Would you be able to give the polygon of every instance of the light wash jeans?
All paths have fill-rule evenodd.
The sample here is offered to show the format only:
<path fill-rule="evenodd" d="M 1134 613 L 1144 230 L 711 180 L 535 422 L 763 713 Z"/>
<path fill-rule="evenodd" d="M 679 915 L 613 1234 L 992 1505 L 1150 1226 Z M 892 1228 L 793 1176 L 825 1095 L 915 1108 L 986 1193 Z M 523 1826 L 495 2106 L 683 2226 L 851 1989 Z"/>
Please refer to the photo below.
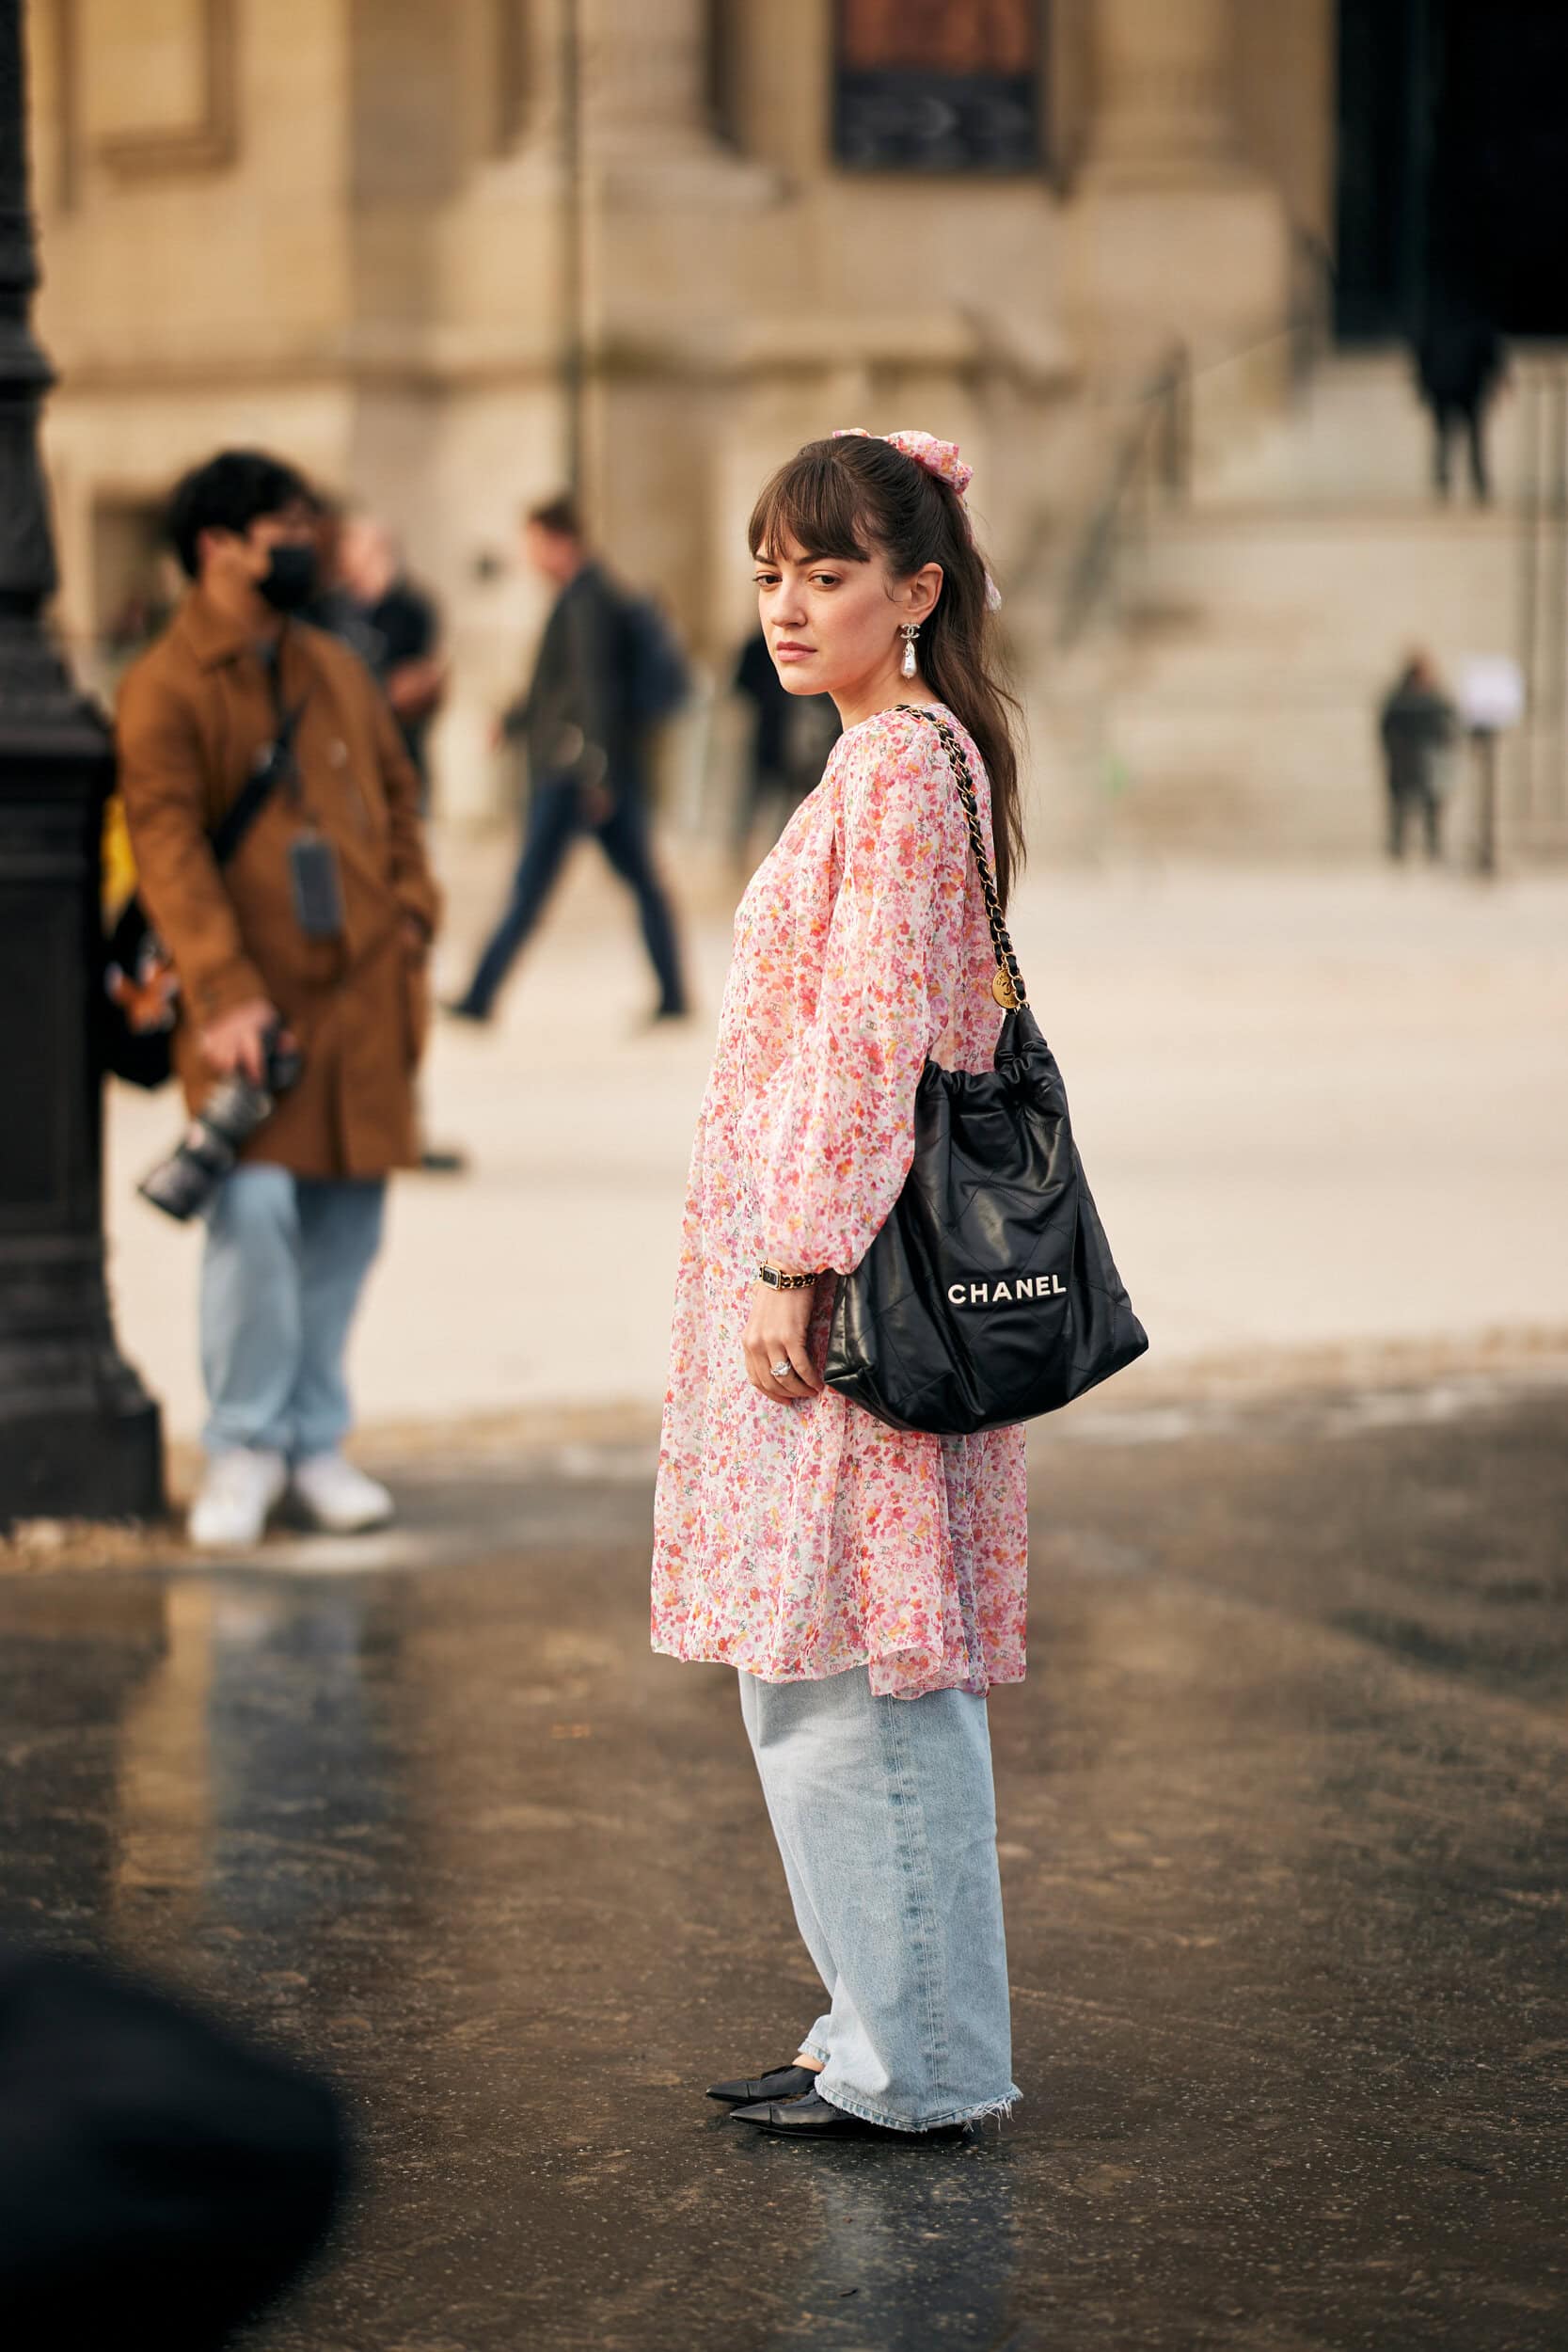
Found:
<path fill-rule="evenodd" d="M 800 1931 L 831 2002 L 799 2047 L 825 2062 L 816 2089 L 830 2104 L 883 2126 L 918 2131 L 1008 2109 L 1020 2094 L 1011 2077 L 1010 2018 L 986 1701 L 955 1690 L 910 1699 L 873 1696 L 864 1666 L 820 1680 L 768 1683 L 740 1672 L 741 1705 Z"/>
<path fill-rule="evenodd" d="M 210 1454 L 240 1448 L 274 1450 L 294 1461 L 337 1450 L 351 1422 L 351 1406 L 342 1369 L 346 1342 L 362 1286 L 381 1245 L 386 1188 L 382 1180 L 315 1180 L 263 1163 L 245 1163 L 225 1179 L 208 1214 L 200 1297 L 200 1351 L 210 1410 L 202 1442 Z"/>

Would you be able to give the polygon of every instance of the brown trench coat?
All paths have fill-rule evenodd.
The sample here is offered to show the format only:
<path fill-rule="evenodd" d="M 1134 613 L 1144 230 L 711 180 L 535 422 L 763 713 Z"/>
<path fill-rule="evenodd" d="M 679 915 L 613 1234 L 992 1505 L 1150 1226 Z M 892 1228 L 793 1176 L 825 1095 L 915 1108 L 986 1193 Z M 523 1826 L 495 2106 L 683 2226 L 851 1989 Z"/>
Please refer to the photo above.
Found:
<path fill-rule="evenodd" d="M 301 797 L 280 784 L 221 873 L 207 838 L 276 732 L 274 694 L 255 644 L 198 589 L 191 591 L 166 633 L 125 675 L 118 707 L 119 785 L 143 902 L 174 960 L 182 989 L 174 1059 L 189 1103 L 200 1100 L 214 1081 L 199 1052 L 198 1028 L 245 999 L 265 995 L 283 1012 L 305 1050 L 305 1073 L 241 1154 L 312 1177 L 375 1177 L 417 1160 L 412 1081 L 428 1019 L 424 957 L 404 939 L 404 915 L 433 932 L 438 907 L 418 818 L 418 781 L 380 690 L 356 656 L 330 636 L 293 621 L 284 625 L 278 672 L 285 707 L 305 704 L 294 740 Z M 346 919 L 341 940 L 309 940 L 293 915 L 288 845 L 309 818 L 336 848 Z"/>

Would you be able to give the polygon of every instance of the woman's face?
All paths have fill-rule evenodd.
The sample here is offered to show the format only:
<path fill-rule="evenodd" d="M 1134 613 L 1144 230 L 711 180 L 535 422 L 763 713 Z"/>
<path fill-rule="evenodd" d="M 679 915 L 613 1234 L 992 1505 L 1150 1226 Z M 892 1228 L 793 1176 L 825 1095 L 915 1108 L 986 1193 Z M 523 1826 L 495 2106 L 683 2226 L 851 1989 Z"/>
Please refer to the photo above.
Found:
<path fill-rule="evenodd" d="M 901 624 L 926 620 L 936 603 L 943 574 L 934 563 L 906 580 L 894 580 L 879 551 L 866 561 L 820 556 L 793 546 L 778 551 L 762 550 L 754 562 L 761 625 L 783 685 L 793 694 L 832 694 L 848 724 L 865 709 L 881 708 L 902 682 L 899 666 L 904 648 Z"/>

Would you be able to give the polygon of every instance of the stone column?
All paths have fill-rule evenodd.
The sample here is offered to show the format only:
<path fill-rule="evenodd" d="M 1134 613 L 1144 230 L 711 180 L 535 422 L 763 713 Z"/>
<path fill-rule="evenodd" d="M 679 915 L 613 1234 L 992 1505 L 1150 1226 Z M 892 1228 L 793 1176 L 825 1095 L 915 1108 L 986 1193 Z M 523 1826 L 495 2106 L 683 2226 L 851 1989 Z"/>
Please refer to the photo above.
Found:
<path fill-rule="evenodd" d="M 713 124 L 708 69 L 709 10 L 705 0 L 560 0 L 574 10 L 577 38 L 577 142 L 572 203 L 576 243 L 568 252 L 568 310 L 577 324 L 566 375 L 574 471 L 607 545 L 633 579 L 700 576 L 711 481 L 711 386 L 744 308 L 757 217 L 781 196 L 781 175 L 721 140 Z"/>
<path fill-rule="evenodd" d="M 1290 306 L 1289 232 L 1279 191 L 1242 152 L 1236 106 L 1236 0 L 1093 0 L 1095 104 L 1088 155 L 1070 214 L 1072 310 L 1091 362 L 1110 383 L 1138 383 L 1180 344 L 1194 366 L 1205 368 L 1258 345 L 1283 344 Z M 1233 391 L 1230 370 L 1206 381 L 1205 414 Z M 1255 406 L 1259 396 L 1249 385 L 1239 393 L 1243 407 Z"/>
<path fill-rule="evenodd" d="M 716 135 L 711 118 L 707 52 L 709 26 L 706 0 L 540 0 L 529 12 L 525 67 L 531 95 L 522 114 L 514 152 L 558 172 L 563 146 L 574 136 L 579 143 L 583 166 L 617 186 L 635 184 L 639 201 L 659 191 L 650 185 L 659 173 L 672 174 L 671 190 L 679 199 L 683 169 L 776 183 Z M 575 108 L 575 126 L 563 119 Z"/>
<path fill-rule="evenodd" d="M 576 0 L 579 35 L 583 157 L 588 170 L 600 177 L 607 192 L 678 202 L 716 192 L 714 182 L 722 181 L 727 196 L 751 192 L 760 199 L 775 192 L 776 175 L 746 160 L 717 136 L 711 118 L 708 74 L 709 11 L 705 0 Z"/>
<path fill-rule="evenodd" d="M 1234 114 L 1235 48 L 1231 0 L 1096 0 L 1094 16 L 1095 116 L 1086 182 L 1098 189 L 1212 183 L 1234 179 L 1242 170 Z"/>
<path fill-rule="evenodd" d="M 661 0 L 657 8 L 645 0 L 580 0 L 583 110 L 586 139 L 602 152 L 622 155 L 704 151 L 713 145 L 705 104 L 705 12 L 701 0 Z"/>

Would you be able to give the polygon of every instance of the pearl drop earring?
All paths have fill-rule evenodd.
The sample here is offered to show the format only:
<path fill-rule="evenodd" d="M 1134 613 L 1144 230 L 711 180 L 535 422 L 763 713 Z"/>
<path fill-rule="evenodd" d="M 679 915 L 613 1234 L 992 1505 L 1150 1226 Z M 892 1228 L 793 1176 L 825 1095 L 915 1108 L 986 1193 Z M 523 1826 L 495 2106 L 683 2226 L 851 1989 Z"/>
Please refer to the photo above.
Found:
<path fill-rule="evenodd" d="M 919 623 L 907 623 L 900 626 L 900 633 L 905 642 L 900 666 L 902 675 L 906 678 L 913 678 L 917 672 L 915 642 L 920 632 Z"/>

